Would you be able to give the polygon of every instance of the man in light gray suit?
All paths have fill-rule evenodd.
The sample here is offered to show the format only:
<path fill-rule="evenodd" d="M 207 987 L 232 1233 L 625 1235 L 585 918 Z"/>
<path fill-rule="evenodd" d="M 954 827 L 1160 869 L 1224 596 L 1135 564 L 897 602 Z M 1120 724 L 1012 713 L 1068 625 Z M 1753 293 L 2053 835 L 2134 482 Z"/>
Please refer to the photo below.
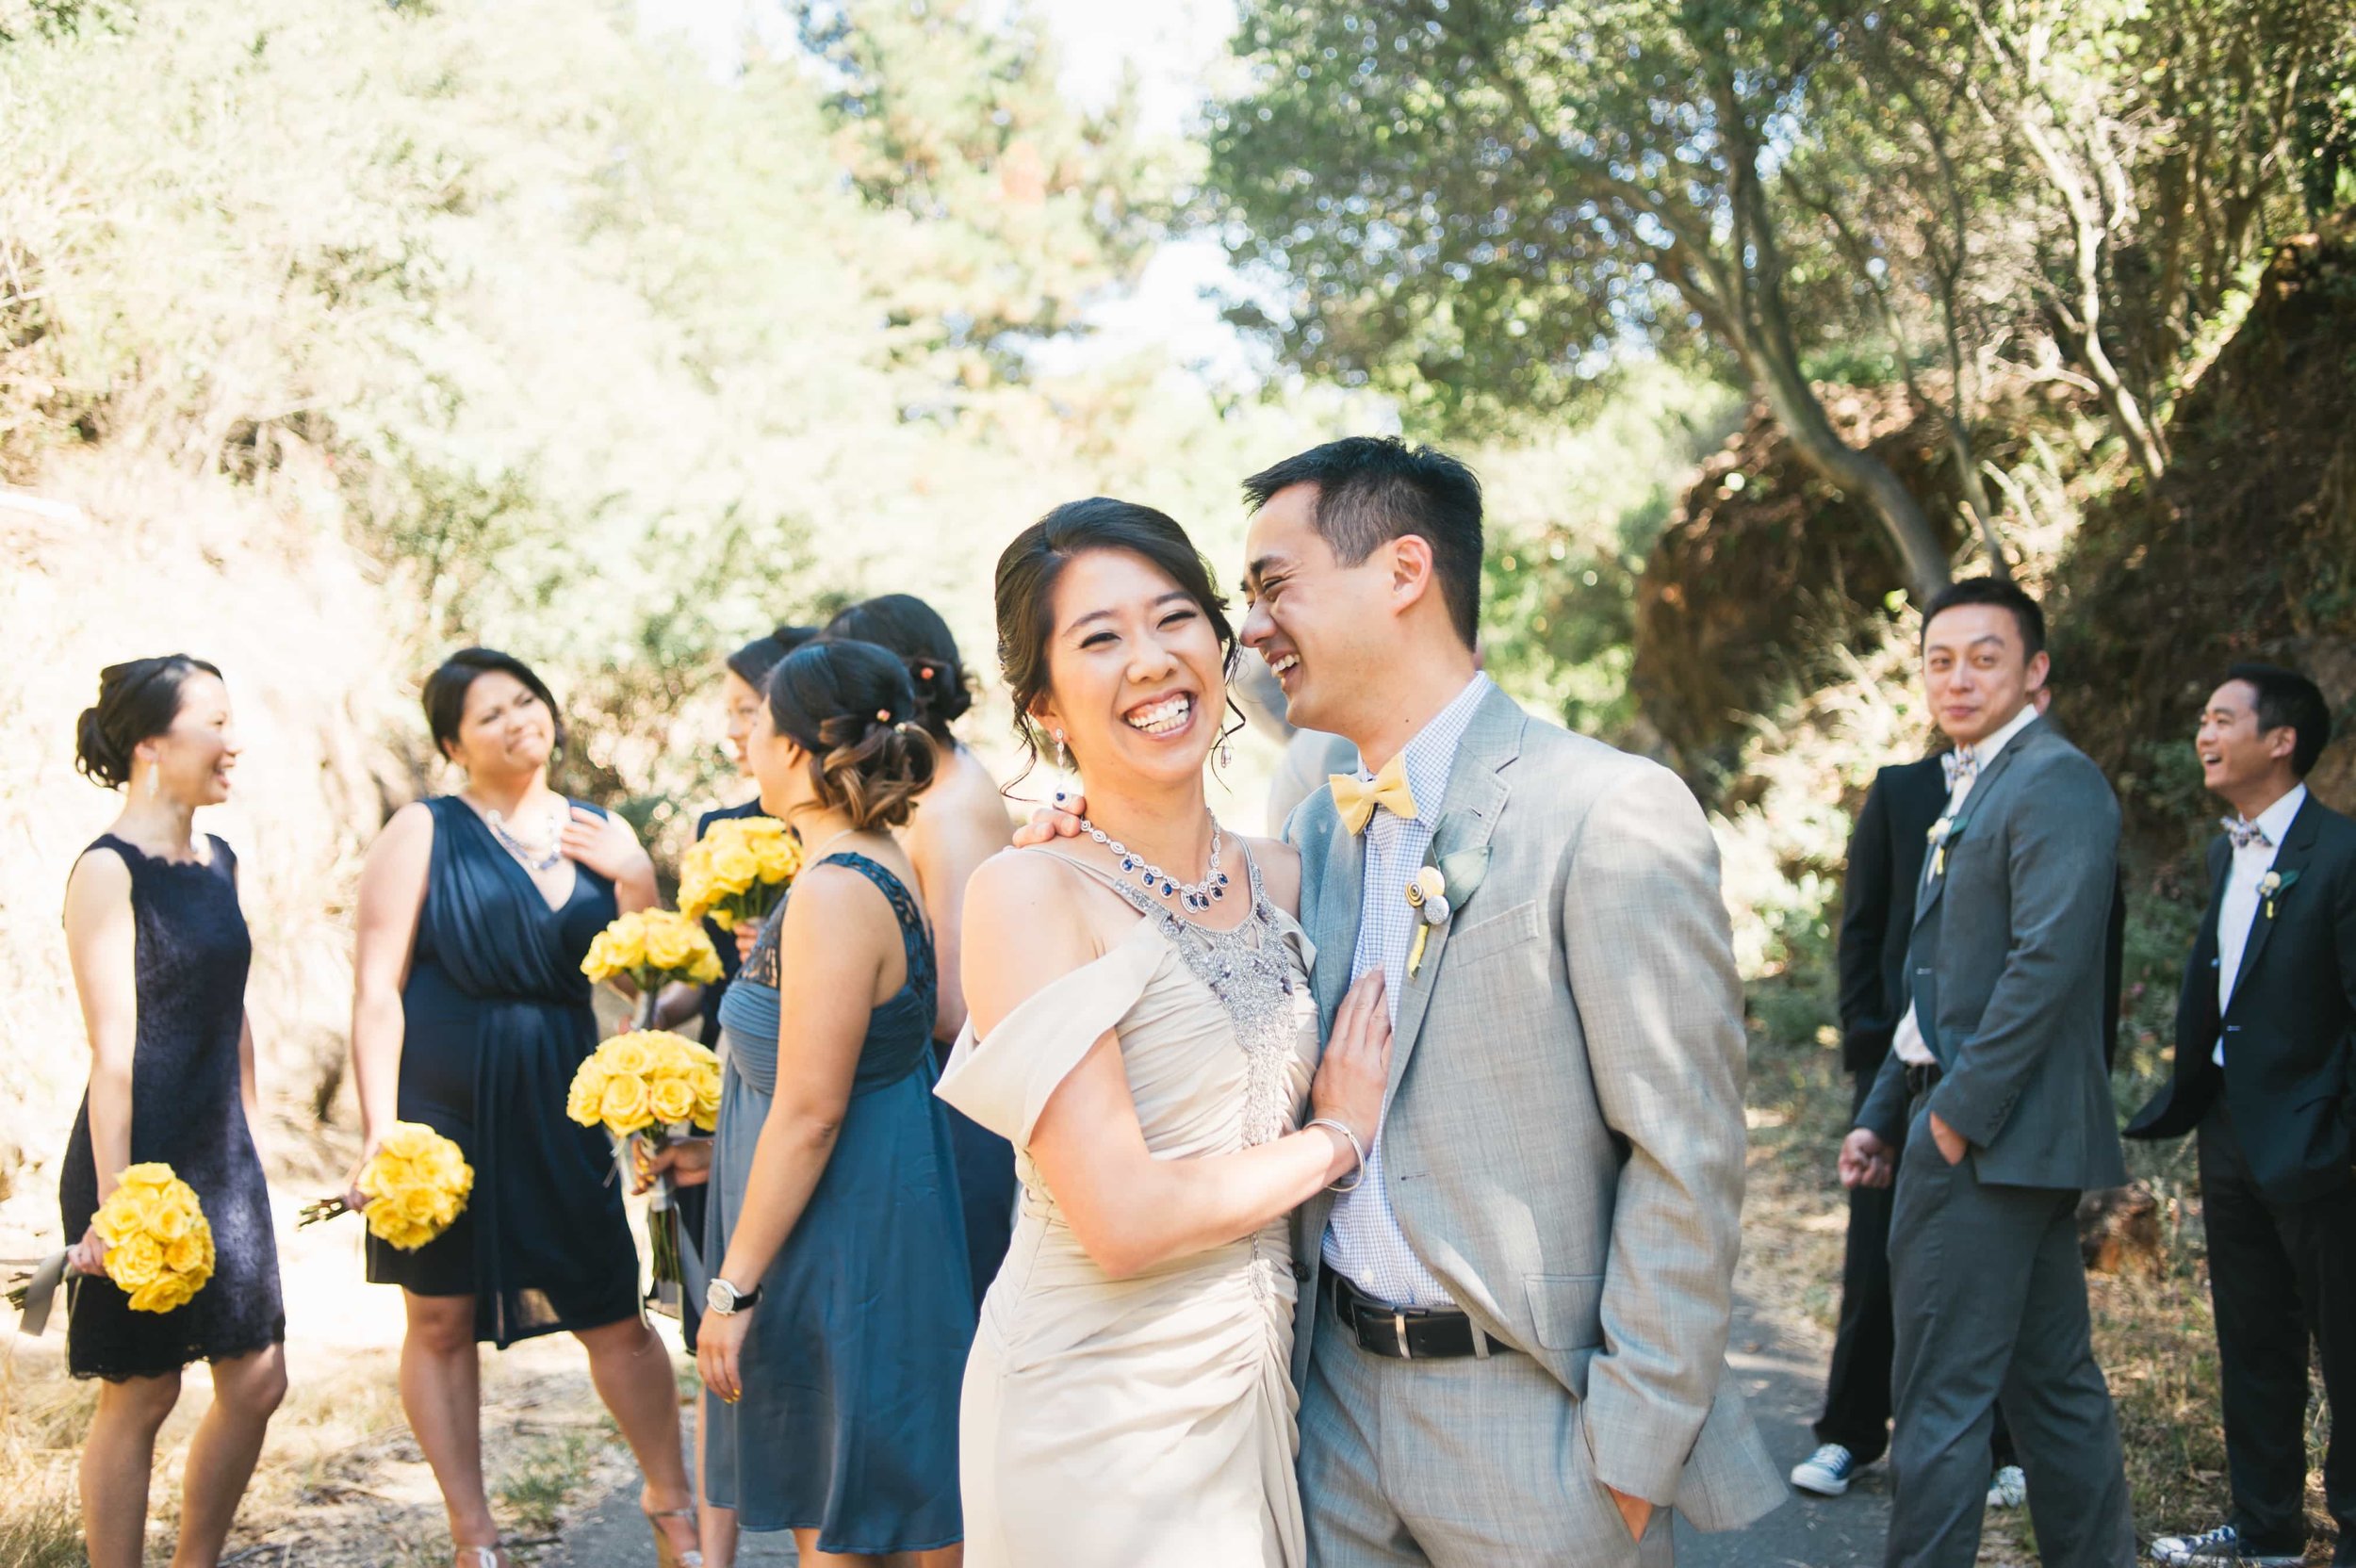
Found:
<path fill-rule="evenodd" d="M 1302 1392 L 1301 1468 L 1313 1562 L 1326 1568 L 1667 1564 L 1672 1508 L 1706 1530 L 1745 1525 L 1785 1496 L 1725 1362 L 1743 1178 L 1742 1007 L 1712 838 L 1692 794 L 1665 769 L 1528 717 L 1474 666 L 1482 535 L 1479 482 L 1460 462 L 1392 440 L 1355 438 L 1323 446 L 1252 477 L 1243 635 L 1283 684 L 1292 723 L 1346 736 L 1372 771 L 1336 776 L 1297 810 L 1286 834 L 1302 854 L 1303 919 L 1319 954 L 1313 983 L 1327 1020 L 1354 976 L 1383 969 L 1395 1021 L 1390 1099 L 1357 1184 L 1301 1211 L 1295 1373 Z"/>
<path fill-rule="evenodd" d="M 1887 1058 L 1840 1156 L 1848 1185 L 1889 1184 L 1902 1129 L 1890 1246 L 1895 1320 L 1893 1502 L 1886 1560 L 1893 1568 L 1967 1568 L 1978 1555 L 1992 1413 L 2000 1400 L 2016 1444 L 2042 1561 L 2052 1568 L 2125 1568 L 2136 1554 L 2115 1410 L 2091 1349 L 2088 1304 L 2074 1220 L 2080 1192 L 2126 1180 L 2105 1066 L 2103 963 L 2119 824 L 2116 797 L 2098 768 L 2039 717 L 2032 696 L 2047 676 L 2042 611 L 2012 582 L 1979 578 L 1952 584 L 1928 606 L 1922 636 L 1924 684 L 1936 723 L 1956 744 L 1957 764 L 1944 813 L 1933 826 L 1906 965 L 1908 999 Z"/>

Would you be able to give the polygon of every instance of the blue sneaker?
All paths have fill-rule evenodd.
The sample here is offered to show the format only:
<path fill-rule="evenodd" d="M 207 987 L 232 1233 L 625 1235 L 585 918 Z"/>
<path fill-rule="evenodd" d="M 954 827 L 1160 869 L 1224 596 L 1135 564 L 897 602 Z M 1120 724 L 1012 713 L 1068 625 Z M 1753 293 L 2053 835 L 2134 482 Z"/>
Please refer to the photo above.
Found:
<path fill-rule="evenodd" d="M 1798 1491 L 1827 1497 L 1843 1495 L 1849 1488 L 1858 1466 L 1851 1450 L 1838 1444 L 1824 1444 L 1808 1458 L 1794 1467 L 1790 1474 L 1791 1484 Z"/>

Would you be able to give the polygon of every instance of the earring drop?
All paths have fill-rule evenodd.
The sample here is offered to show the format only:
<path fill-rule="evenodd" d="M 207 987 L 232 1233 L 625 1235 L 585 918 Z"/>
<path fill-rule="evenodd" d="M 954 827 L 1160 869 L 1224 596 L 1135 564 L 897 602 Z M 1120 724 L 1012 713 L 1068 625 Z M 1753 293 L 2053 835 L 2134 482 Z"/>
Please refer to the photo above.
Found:
<path fill-rule="evenodd" d="M 1059 730 L 1055 732 L 1055 737 L 1057 750 L 1058 767 L 1067 774 L 1072 771 L 1072 763 L 1064 733 Z"/>
<path fill-rule="evenodd" d="M 145 792 L 147 800 L 152 804 L 157 796 L 159 785 L 159 768 L 152 766 L 146 775 Z"/>
<path fill-rule="evenodd" d="M 1223 770 L 1233 766 L 1232 746 L 1223 737 L 1218 745 L 1216 757 L 1217 765 Z"/>

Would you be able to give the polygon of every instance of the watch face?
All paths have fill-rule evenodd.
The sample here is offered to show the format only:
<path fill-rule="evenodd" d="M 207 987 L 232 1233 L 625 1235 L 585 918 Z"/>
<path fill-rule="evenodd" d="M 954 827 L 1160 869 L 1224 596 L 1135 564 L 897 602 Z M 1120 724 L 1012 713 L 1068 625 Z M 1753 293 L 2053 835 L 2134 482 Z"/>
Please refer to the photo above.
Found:
<path fill-rule="evenodd" d="M 726 1280 L 715 1278 L 710 1282 L 707 1291 L 707 1311 L 718 1315 L 729 1315 L 735 1311 L 737 1297 L 733 1286 Z"/>

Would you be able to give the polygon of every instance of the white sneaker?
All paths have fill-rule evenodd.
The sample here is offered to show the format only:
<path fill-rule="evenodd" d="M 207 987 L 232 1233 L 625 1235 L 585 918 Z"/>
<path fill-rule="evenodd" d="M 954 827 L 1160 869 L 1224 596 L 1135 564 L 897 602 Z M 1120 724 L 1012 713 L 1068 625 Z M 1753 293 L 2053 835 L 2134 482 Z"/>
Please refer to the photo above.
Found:
<path fill-rule="evenodd" d="M 1790 1474 L 1791 1484 L 1797 1490 L 1822 1496 L 1840 1496 L 1847 1491 L 1858 1467 L 1851 1451 L 1839 1444 L 1824 1444 L 1808 1458 L 1794 1467 Z"/>
<path fill-rule="evenodd" d="M 2198 1568 L 2201 1565 L 2233 1565 L 2237 1568 L 2299 1568 L 2305 1554 L 2278 1555 L 2247 1552 L 2242 1545 L 2236 1527 L 2229 1524 L 2195 1536 L 2160 1538 L 2152 1544 L 2152 1560 L 2170 1568 Z"/>
<path fill-rule="evenodd" d="M 2025 1474 L 2020 1465 L 2006 1465 L 1998 1469 L 1993 1476 L 1986 1499 L 1987 1507 L 2010 1509 L 2024 1506 L 2026 1498 Z"/>

